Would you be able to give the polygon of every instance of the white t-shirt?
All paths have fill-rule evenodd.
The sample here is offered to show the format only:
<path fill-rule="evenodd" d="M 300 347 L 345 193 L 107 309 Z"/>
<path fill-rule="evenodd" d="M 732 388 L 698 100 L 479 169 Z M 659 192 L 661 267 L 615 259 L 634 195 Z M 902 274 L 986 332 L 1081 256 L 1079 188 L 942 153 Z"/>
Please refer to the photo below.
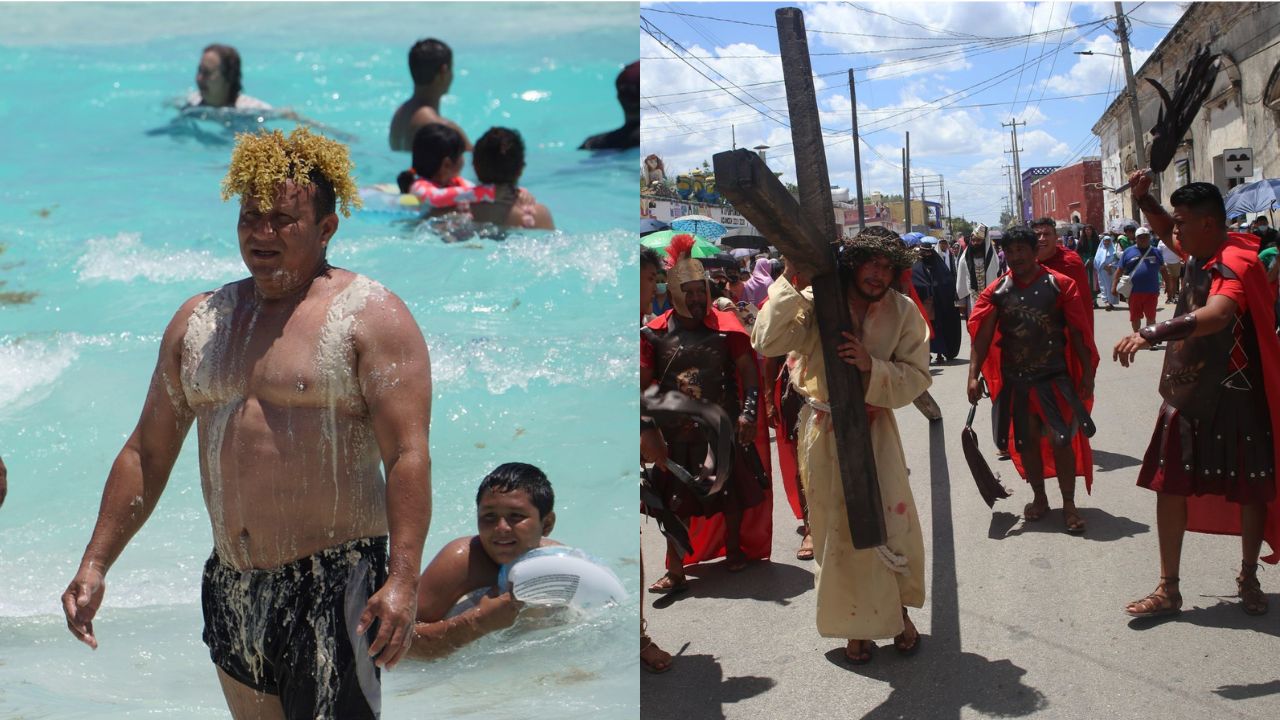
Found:
<path fill-rule="evenodd" d="M 233 107 L 237 110 L 269 110 L 273 107 L 265 102 L 242 93 L 238 95 Z M 202 101 L 202 97 L 198 91 L 193 91 L 187 97 L 187 107 L 193 107 L 200 106 Z"/>

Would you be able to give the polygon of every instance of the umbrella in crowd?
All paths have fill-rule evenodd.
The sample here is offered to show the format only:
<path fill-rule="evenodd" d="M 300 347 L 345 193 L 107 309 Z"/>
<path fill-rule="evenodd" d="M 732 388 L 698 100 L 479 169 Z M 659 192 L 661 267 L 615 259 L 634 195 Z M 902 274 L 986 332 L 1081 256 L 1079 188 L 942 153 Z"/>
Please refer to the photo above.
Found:
<path fill-rule="evenodd" d="M 673 220 L 670 225 L 672 229 L 681 232 L 687 232 L 714 242 L 726 234 L 725 226 L 709 217 L 700 215 L 688 215 Z"/>
<path fill-rule="evenodd" d="M 1278 190 L 1280 190 L 1280 179 L 1265 179 L 1238 186 L 1232 189 L 1224 199 L 1227 218 L 1233 218 L 1240 215 L 1263 212 L 1272 208 L 1277 202 Z"/>
<path fill-rule="evenodd" d="M 670 244 L 672 236 L 684 233 L 674 230 L 665 230 L 646 235 L 641 240 L 641 245 L 656 250 L 660 253 L 664 253 Z M 695 242 L 691 252 L 691 256 L 698 259 L 709 258 L 721 253 L 721 249 L 704 238 L 694 234 Z"/>
<path fill-rule="evenodd" d="M 640 235 L 643 237 L 649 234 L 669 229 L 669 225 L 658 220 L 650 218 L 642 218 L 640 226 Z"/>
<path fill-rule="evenodd" d="M 768 250 L 768 242 L 764 237 L 757 235 L 744 235 L 723 236 L 718 243 L 722 246 L 733 248 L 750 248 L 763 252 Z"/>

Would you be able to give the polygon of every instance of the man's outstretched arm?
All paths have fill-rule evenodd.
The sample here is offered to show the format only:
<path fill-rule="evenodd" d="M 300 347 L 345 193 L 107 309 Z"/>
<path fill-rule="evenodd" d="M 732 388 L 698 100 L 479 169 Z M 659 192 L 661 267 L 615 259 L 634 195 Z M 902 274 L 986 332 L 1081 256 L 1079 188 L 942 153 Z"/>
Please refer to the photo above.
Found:
<path fill-rule="evenodd" d="M 429 442 L 431 383 L 428 349 L 414 318 L 401 300 L 390 292 L 372 297 L 357 322 L 356 345 L 361 391 L 368 407 L 386 473 L 386 508 L 389 533 L 389 572 L 387 581 L 369 600 L 357 626 L 357 633 L 363 633 L 377 620 L 379 632 L 369 648 L 377 666 L 392 668 L 404 655 L 410 645 L 417 604 L 416 591 L 421 555 L 431 517 L 431 465 Z"/>
<path fill-rule="evenodd" d="M 185 399 L 180 382 L 181 349 L 188 318 L 203 296 L 194 297 L 182 306 L 165 331 L 158 360 L 138 424 L 114 462 L 106 483 L 95 528 L 78 570 L 62 597 L 68 628 L 76 638 L 96 649 L 98 643 L 91 624 L 105 592 L 105 575 L 130 540 L 146 521 L 161 496 L 194 416 Z"/>

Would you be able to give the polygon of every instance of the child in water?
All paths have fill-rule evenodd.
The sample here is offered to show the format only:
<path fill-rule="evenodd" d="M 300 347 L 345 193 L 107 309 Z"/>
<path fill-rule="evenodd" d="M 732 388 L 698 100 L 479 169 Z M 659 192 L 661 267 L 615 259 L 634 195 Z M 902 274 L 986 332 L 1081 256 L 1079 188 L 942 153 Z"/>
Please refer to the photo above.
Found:
<path fill-rule="evenodd" d="M 424 207 L 424 215 L 452 208 L 459 212 L 467 213 L 471 202 L 495 202 L 495 189 L 494 185 L 479 185 L 472 183 L 460 175 L 465 162 L 463 155 L 466 141 L 458 131 L 448 125 L 432 124 L 423 127 L 415 134 L 412 153 L 413 167 L 399 174 L 397 181 L 401 193 L 413 195 Z M 534 201 L 531 195 L 522 190 L 517 206 L 532 207 Z M 523 225 L 532 228 L 535 220 L 531 212 L 526 212 Z"/>

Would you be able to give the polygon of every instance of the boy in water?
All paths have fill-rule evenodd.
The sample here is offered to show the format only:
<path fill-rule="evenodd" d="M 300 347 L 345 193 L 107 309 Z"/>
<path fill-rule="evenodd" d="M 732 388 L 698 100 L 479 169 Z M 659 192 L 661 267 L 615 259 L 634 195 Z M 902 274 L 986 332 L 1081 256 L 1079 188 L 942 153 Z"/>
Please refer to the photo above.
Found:
<path fill-rule="evenodd" d="M 443 547 L 420 577 L 415 640 L 409 654 L 422 660 L 442 657 L 488 633 L 512 626 L 522 607 L 509 589 L 496 587 L 500 568 L 536 548 L 560 544 L 547 538 L 555 524 L 553 491 L 545 474 L 535 466 L 523 463 L 506 463 L 495 469 L 482 481 L 477 494 L 478 534 L 453 540 Z M 450 611 L 461 599 L 482 594 L 471 608 L 451 616 Z"/>
<path fill-rule="evenodd" d="M 412 194 L 424 208 L 424 215 L 433 215 L 456 211 L 468 213 L 472 202 L 495 202 L 495 189 L 493 185 L 477 185 L 460 176 L 466 161 L 463 156 L 466 140 L 458 131 L 446 125 L 434 124 L 423 127 L 415 134 L 413 146 L 413 167 L 401 173 L 397 178 L 397 183 L 402 194 Z M 524 208 L 525 216 L 522 221 L 525 226 L 534 227 L 533 209 L 536 202 L 531 194 L 519 189 L 517 207 Z"/>

